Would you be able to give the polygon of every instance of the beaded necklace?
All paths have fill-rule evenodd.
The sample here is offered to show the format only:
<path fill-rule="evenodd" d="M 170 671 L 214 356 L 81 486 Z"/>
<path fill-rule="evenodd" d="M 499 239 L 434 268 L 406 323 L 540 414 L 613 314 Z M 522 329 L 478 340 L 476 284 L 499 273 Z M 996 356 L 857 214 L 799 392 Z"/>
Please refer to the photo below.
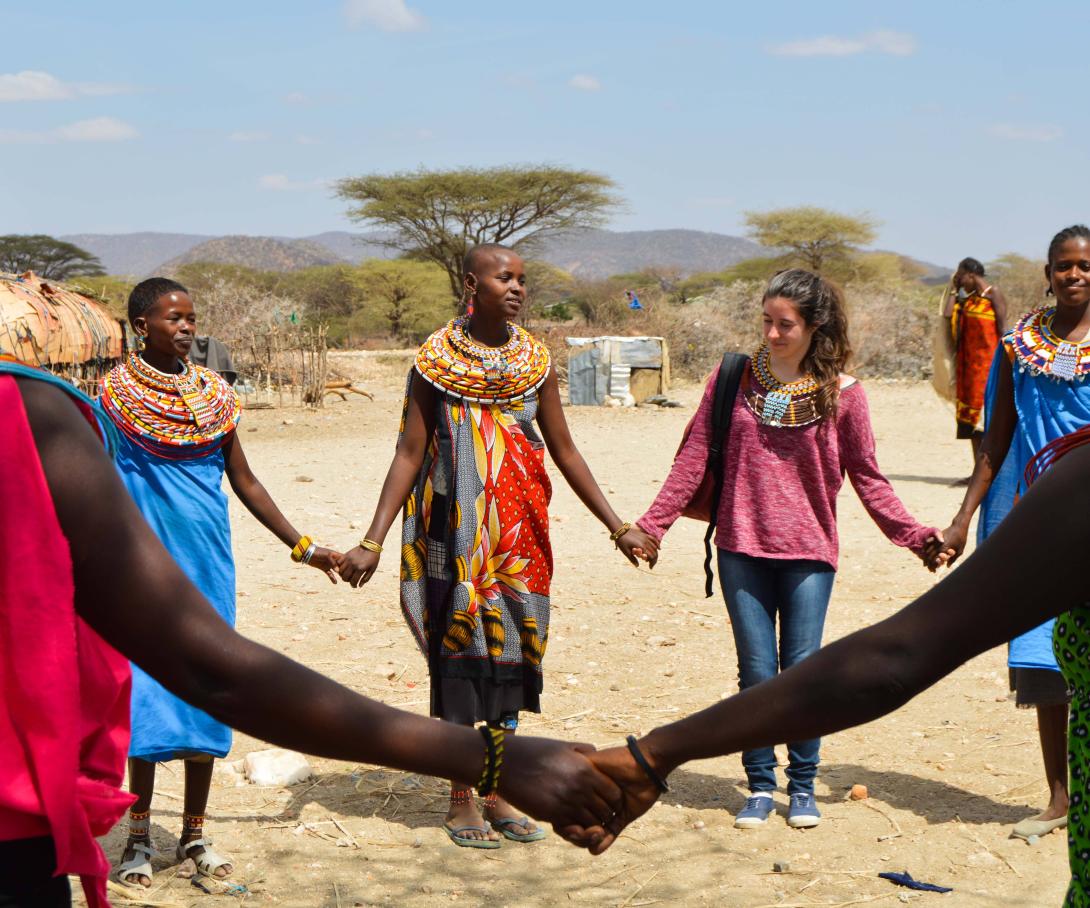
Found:
<path fill-rule="evenodd" d="M 474 341 L 467 331 L 467 319 L 463 317 L 453 320 L 428 338 L 417 353 L 415 369 L 428 382 L 442 391 L 475 403 L 494 404 L 510 403 L 522 399 L 541 386 L 548 374 L 551 362 L 547 347 L 517 325 L 508 325 L 509 340 L 500 347 L 489 347 Z"/>
<path fill-rule="evenodd" d="M 752 359 L 748 385 L 744 396 L 746 404 L 761 424 L 774 427 L 803 427 L 812 424 L 822 419 L 817 407 L 818 384 L 810 375 L 790 383 L 783 382 L 774 375 L 770 366 L 770 352 L 766 344 L 762 344 Z"/>
<path fill-rule="evenodd" d="M 213 370 L 184 361 L 182 372 L 173 374 L 158 372 L 133 351 L 124 362 L 116 367 L 103 379 L 101 401 L 106 414 L 136 444 L 155 455 L 172 459 L 185 459 L 202 456 L 221 446 L 235 429 L 241 416 L 241 403 L 233 388 Z"/>
<path fill-rule="evenodd" d="M 1057 336 L 1052 327 L 1056 310 L 1052 307 L 1039 309 L 1027 314 L 1017 324 L 1010 335 L 1010 343 L 1018 363 L 1019 371 L 1023 373 L 1027 371 L 1036 376 L 1046 375 L 1058 381 L 1082 381 L 1090 372 L 1090 339 L 1079 342 L 1068 341 Z"/>

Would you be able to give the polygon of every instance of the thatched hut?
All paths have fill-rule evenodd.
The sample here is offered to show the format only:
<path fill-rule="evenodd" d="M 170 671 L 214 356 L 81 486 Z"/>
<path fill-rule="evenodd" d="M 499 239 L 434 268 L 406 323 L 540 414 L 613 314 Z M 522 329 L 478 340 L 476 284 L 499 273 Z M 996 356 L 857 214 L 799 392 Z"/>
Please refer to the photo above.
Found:
<path fill-rule="evenodd" d="M 12 356 L 21 362 L 41 366 L 71 379 L 93 393 L 100 378 L 121 358 L 124 347 L 122 326 L 103 305 L 90 298 L 39 278 L 33 272 L 17 275 L 0 272 L 0 353 Z"/>

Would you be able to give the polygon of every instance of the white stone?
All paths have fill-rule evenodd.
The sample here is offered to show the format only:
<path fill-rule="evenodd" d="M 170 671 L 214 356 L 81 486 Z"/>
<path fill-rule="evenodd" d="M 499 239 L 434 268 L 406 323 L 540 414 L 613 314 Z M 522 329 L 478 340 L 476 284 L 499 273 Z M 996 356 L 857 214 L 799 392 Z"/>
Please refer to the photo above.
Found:
<path fill-rule="evenodd" d="M 245 757 L 245 773 L 250 782 L 257 785 L 282 787 L 292 785 L 309 779 L 313 774 L 313 769 L 303 755 L 290 751 L 278 749 L 252 752 Z"/>

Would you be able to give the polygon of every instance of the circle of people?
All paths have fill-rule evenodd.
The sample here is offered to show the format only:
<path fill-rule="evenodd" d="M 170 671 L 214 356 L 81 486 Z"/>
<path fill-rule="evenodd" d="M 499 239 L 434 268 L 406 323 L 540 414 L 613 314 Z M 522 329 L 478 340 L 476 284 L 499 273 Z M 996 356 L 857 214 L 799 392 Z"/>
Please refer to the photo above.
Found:
<path fill-rule="evenodd" d="M 186 871 L 224 880 L 235 868 L 203 830 L 214 761 L 230 752 L 232 727 L 285 747 L 334 758 L 379 764 L 452 780 L 443 830 L 457 846 L 488 849 L 543 840 L 542 819 L 569 842 L 600 854 L 669 787 L 669 774 L 689 760 L 740 752 L 750 792 L 733 825 L 756 829 L 776 815 L 776 743 L 787 743 L 786 823 L 804 829 L 822 821 L 814 794 L 822 735 L 871 720 L 896 708 L 979 652 L 1008 641 L 1011 686 L 1018 706 L 1036 708 L 1050 801 L 1012 831 L 1024 839 L 1068 828 L 1071 904 L 1090 904 L 1087 714 L 1090 708 L 1090 615 L 1075 583 L 1040 588 L 1035 578 L 1069 575 L 1090 525 L 1085 476 L 1090 454 L 1090 229 L 1079 224 L 1058 232 L 1049 245 L 1040 302 L 1006 331 L 1007 303 L 974 258 L 959 264 L 944 303 L 956 373 L 956 435 L 972 442 L 973 466 L 962 504 L 946 529 L 923 525 L 908 512 L 879 468 L 865 390 L 847 371 L 851 348 L 842 291 L 818 274 L 794 268 L 775 274 L 762 294 L 763 341 L 751 356 L 727 355 L 708 383 L 661 490 L 642 517 L 629 523 L 614 512 L 568 430 L 550 350 L 515 322 L 526 301 L 526 272 L 518 252 L 494 243 L 471 248 L 465 257 L 465 310 L 421 345 L 408 378 L 397 447 L 364 539 L 347 553 L 324 547 L 290 523 L 247 463 L 237 430 L 242 410 L 237 393 L 218 373 L 189 361 L 198 314 L 187 288 L 167 278 L 146 279 L 132 290 L 127 313 L 140 345 L 106 376 L 95 404 L 52 375 L 13 360 L 0 360 L 0 451 L 5 549 L 0 574 L 0 651 L 8 663 L 0 744 L 17 761 L 0 782 L 0 862 L 20 873 L 0 875 L 0 893 L 30 905 L 70 904 L 66 874 L 80 874 L 89 906 L 106 905 L 107 860 L 95 841 L 128 812 L 128 836 L 113 872 L 120 883 L 140 889 L 152 885 L 151 807 L 157 763 L 184 760 L 184 808 L 175 858 Z M 739 694 L 608 750 L 517 734 L 520 712 L 540 712 L 553 576 L 545 451 L 609 540 L 633 564 L 654 568 L 664 536 L 683 513 L 707 519 L 738 658 Z M 365 698 L 235 633 L 235 578 L 224 476 L 241 502 L 301 563 L 358 588 L 373 578 L 387 549 L 395 550 L 403 616 L 428 665 L 433 722 Z M 822 648 L 822 632 L 838 566 L 836 499 L 846 475 L 882 534 L 935 571 L 960 559 L 979 509 L 977 552 L 923 596 L 887 619 Z M 388 535 L 400 514 L 401 540 Z M 121 790 L 126 757 L 130 794 Z"/>

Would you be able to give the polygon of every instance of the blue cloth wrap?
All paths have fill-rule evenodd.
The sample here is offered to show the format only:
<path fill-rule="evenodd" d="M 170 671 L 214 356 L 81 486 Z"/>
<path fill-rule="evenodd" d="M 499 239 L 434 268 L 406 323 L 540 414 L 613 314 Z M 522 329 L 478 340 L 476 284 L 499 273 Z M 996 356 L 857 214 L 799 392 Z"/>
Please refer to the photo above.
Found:
<path fill-rule="evenodd" d="M 116 465 L 122 480 L 142 514 L 178 565 L 230 626 L 235 622 L 235 574 L 227 499 L 222 487 L 225 464 L 222 448 L 201 457 L 171 461 L 148 453 L 119 431 Z M 198 753 L 224 757 L 231 749 L 232 729 L 174 696 L 134 663 L 131 708 L 132 732 L 129 755 L 156 763 Z M 154 646 L 149 640 L 148 659 L 155 659 Z"/>
<path fill-rule="evenodd" d="M 990 535 L 1009 512 L 1022 488 L 1023 475 L 1028 461 L 1049 442 L 1090 424 L 1090 382 L 1058 381 L 1046 375 L 1037 375 L 1021 370 L 1017 358 L 1012 365 L 1002 342 L 997 348 L 990 371 L 985 396 L 985 432 L 989 424 L 995 401 L 1000 369 L 1012 369 L 1017 422 L 1009 451 L 982 504 L 978 524 L 978 544 Z M 1011 668 L 1034 668 L 1059 671 L 1052 649 L 1052 632 L 1054 621 L 1050 621 L 1014 639 L 1010 644 L 1008 663 Z M 1042 587 L 1040 595 L 1047 596 L 1049 591 Z"/>

